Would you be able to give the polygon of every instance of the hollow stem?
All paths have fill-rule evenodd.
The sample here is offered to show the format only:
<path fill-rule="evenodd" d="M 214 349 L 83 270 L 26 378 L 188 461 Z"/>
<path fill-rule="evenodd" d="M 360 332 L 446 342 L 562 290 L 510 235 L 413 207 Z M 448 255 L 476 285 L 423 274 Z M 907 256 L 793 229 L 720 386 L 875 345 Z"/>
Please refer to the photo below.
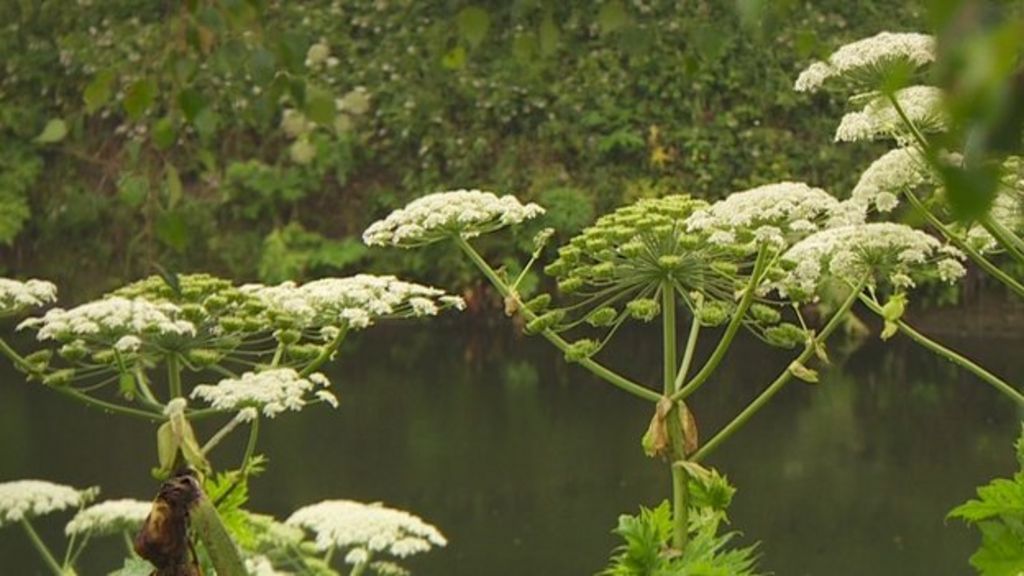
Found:
<path fill-rule="evenodd" d="M 535 319 L 536 315 L 524 306 L 518 295 L 500 278 L 496 272 L 468 242 L 460 236 L 455 235 L 454 239 L 457 244 L 467 255 L 488 279 L 504 298 L 514 298 L 519 312 L 528 321 Z M 655 392 L 622 376 L 589 358 L 585 358 L 578 361 L 580 365 L 607 382 L 637 397 L 656 403 L 662 397 Z M 571 345 L 553 331 L 548 329 L 543 331 L 541 335 L 561 351 L 566 352 Z"/>
<path fill-rule="evenodd" d="M 1008 397 L 1020 406 L 1024 406 L 1024 396 L 1012 386 L 965 356 L 929 338 L 912 327 L 903 320 L 897 320 L 897 325 L 900 331 L 917 343 L 932 352 L 967 370 Z M 875 301 L 862 294 L 860 300 L 875 313 L 882 317 L 882 307 Z"/>
<path fill-rule="evenodd" d="M 704 459 L 745 424 L 760 410 L 767 404 L 769 400 L 789 382 L 793 376 L 792 372 L 787 368 L 764 390 L 756 398 L 692 456 L 690 460 L 698 462 Z M 794 361 L 801 364 L 809 360 L 814 354 L 817 347 L 823 345 L 828 338 L 841 324 L 843 318 L 855 302 L 866 284 L 866 279 L 856 285 L 829 321 L 810 343 L 809 341 L 803 351 Z"/>
<path fill-rule="evenodd" d="M 172 400 L 182 396 L 181 367 L 179 356 L 176 352 L 172 352 L 167 355 L 166 360 L 168 377 L 169 399 Z"/>
<path fill-rule="evenodd" d="M 51 572 L 56 576 L 67 576 L 62 566 L 60 565 L 27 519 L 21 518 L 21 524 L 33 545 Z"/>
<path fill-rule="evenodd" d="M 680 551 L 685 548 L 688 538 L 687 480 L 685 470 L 679 466 L 672 466 L 671 463 L 684 457 L 683 450 L 676 449 L 684 445 L 683 432 L 679 424 L 679 407 L 675 402 L 668 416 L 669 435 L 672 446 L 670 464 L 673 492 L 673 548 Z M 675 391 L 677 366 L 676 359 L 676 307 L 675 290 L 669 282 L 663 282 L 661 289 L 662 297 L 663 353 L 663 394 L 668 397 Z"/>
<path fill-rule="evenodd" d="M 710 378 L 728 351 L 743 322 L 744 317 L 754 299 L 757 287 L 768 263 L 768 250 L 766 246 L 762 245 L 757 255 L 751 275 L 740 301 L 725 331 L 708 360 L 697 374 L 683 387 L 673 392 L 671 399 L 675 401 L 684 399 L 694 392 Z"/>

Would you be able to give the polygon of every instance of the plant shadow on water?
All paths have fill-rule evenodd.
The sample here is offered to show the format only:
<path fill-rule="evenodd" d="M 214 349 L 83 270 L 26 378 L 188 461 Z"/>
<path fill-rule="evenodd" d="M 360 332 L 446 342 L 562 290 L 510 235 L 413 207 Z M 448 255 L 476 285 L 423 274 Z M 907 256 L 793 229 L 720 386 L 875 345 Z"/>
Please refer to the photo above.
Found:
<path fill-rule="evenodd" d="M 617 540 L 610 533 L 618 515 L 660 502 L 670 481 L 662 466 L 644 457 L 639 442 L 650 418 L 649 405 L 627 398 L 562 359 L 542 342 L 464 323 L 382 329 L 352 339 L 329 371 L 342 402 L 340 411 L 310 410 L 301 419 L 285 413 L 267 429 L 263 449 L 274 465 L 252 484 L 253 508 L 283 516 L 296 507 L 331 496 L 383 502 L 415 511 L 445 531 L 452 545 L 408 564 L 418 574 L 585 576 L 601 570 Z M 762 569 L 784 576 L 890 574 L 964 574 L 977 537 L 959 523 L 943 521 L 948 510 L 973 494 L 974 486 L 1014 468 L 1008 444 L 1018 433 L 1018 416 L 1010 402 L 926 351 L 899 340 L 884 347 L 873 340 L 848 353 L 833 350 L 834 363 L 817 386 L 790 386 L 710 461 L 740 488 L 730 514 L 745 543 L 761 540 Z M 151 455 L 154 439 L 148 424 L 115 418 L 60 400 L 39 386 L 21 384 L 22 376 L 5 364 L 0 370 L 4 383 L 0 414 L 0 479 L 35 476 L 81 487 L 103 483 L 106 497 L 148 498 L 157 483 L 146 474 L 148 462 L 123 465 Z M 729 354 L 720 376 L 691 405 L 705 438 L 730 419 L 783 366 L 787 357 L 744 340 Z M 654 335 L 635 328 L 610 355 L 609 363 L 635 376 L 655 381 L 660 370 L 659 350 L 648 345 Z M 1024 358 L 1003 353 L 1021 344 L 1011 340 L 959 340 L 952 343 L 1004 375 L 1024 374 Z M 21 533 L 0 532 L 4 574 L 36 574 L 40 569 Z M 124 557 L 122 549 L 97 547 L 83 563 L 84 574 L 106 574 Z M 55 516 L 40 524 L 45 537 L 56 534 L 68 518 Z"/>

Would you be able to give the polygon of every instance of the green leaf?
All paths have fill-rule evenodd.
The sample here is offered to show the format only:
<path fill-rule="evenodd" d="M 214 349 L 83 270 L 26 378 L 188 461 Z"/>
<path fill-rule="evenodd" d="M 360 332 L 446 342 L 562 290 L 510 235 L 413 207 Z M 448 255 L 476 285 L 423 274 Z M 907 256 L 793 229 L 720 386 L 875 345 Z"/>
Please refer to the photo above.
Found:
<path fill-rule="evenodd" d="M 108 576 L 150 576 L 153 572 L 153 566 L 147 561 L 137 557 L 129 557 L 125 559 L 122 567 L 116 571 L 110 572 Z"/>
<path fill-rule="evenodd" d="M 122 104 L 126 112 L 130 119 L 135 120 L 139 120 L 153 104 L 156 97 L 158 88 L 155 80 L 151 79 L 140 79 L 132 84 L 127 90 Z"/>
<path fill-rule="evenodd" d="M 555 53 L 558 49 L 560 38 L 560 33 L 552 15 L 548 13 L 541 22 L 538 31 L 538 39 L 539 49 L 542 56 L 549 56 Z"/>
<path fill-rule="evenodd" d="M 485 38 L 489 30 L 491 24 L 490 17 L 485 9 L 475 6 L 470 6 L 461 10 L 456 17 L 456 24 L 460 33 L 473 48 L 477 47 Z"/>
<path fill-rule="evenodd" d="M 87 114 L 91 114 L 106 104 L 110 99 L 112 92 L 112 83 L 114 79 L 114 73 L 109 70 L 105 70 L 98 73 L 86 87 L 83 93 L 83 99 L 86 106 L 86 110 Z"/>
<path fill-rule="evenodd" d="M 159 215 L 156 221 L 155 228 L 156 237 L 163 243 L 177 252 L 181 253 L 185 251 L 189 241 L 189 228 L 184 216 L 180 213 L 175 211 L 168 211 Z"/>
<path fill-rule="evenodd" d="M 334 122 L 336 111 L 335 99 L 331 93 L 321 88 L 312 85 L 308 85 L 306 91 L 306 103 L 304 111 L 307 117 L 318 124 L 325 127 L 330 127 Z"/>
<path fill-rule="evenodd" d="M 465 67 L 466 61 L 466 49 L 462 46 L 457 46 L 443 56 L 441 63 L 444 68 L 451 70 L 459 70 Z"/>
<path fill-rule="evenodd" d="M 40 144 L 47 144 L 60 142 L 66 137 L 68 130 L 66 123 L 59 118 L 49 120 L 43 130 L 33 141 Z"/>
<path fill-rule="evenodd" d="M 607 33 L 615 31 L 620 29 L 629 23 L 629 17 L 623 4 L 617 0 L 612 0 L 602 5 L 598 15 L 598 23 L 603 33 Z"/>
<path fill-rule="evenodd" d="M 179 173 L 173 164 L 167 163 L 165 166 L 165 177 L 168 201 L 168 207 L 173 210 L 183 198 L 183 189 Z"/>
<path fill-rule="evenodd" d="M 131 208 L 137 208 L 145 201 L 148 195 L 149 187 L 148 182 L 145 177 L 132 173 L 125 173 L 119 180 L 117 184 L 118 194 L 118 198 L 127 206 Z"/>
<path fill-rule="evenodd" d="M 169 148 L 174 144 L 176 137 L 176 130 L 173 120 L 169 117 L 163 117 L 154 124 L 152 131 L 152 140 L 155 146 L 161 150 L 165 150 Z"/>
<path fill-rule="evenodd" d="M 201 110 L 205 109 L 205 102 L 201 94 L 196 90 L 189 88 L 182 90 L 178 97 L 179 105 L 187 121 L 193 122 Z"/>

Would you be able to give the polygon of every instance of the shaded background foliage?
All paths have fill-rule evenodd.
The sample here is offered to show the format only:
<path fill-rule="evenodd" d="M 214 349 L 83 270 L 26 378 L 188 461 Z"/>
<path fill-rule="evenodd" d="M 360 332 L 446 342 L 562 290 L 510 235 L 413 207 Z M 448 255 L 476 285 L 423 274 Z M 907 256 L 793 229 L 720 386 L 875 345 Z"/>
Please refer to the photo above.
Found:
<path fill-rule="evenodd" d="M 842 96 L 801 97 L 789 89 L 800 67 L 838 45 L 883 30 L 924 30 L 924 9 L 915 4 L 874 1 L 768 2 L 573 1 L 443 2 L 345 0 L 312 2 L 115 0 L 106 2 L 16 1 L 7 4 L 0 41 L 5 68 L 0 93 L 0 273 L 29 273 L 96 290 L 150 271 L 154 262 L 174 270 L 206 270 L 239 278 L 272 281 L 350 269 L 408 270 L 420 279 L 450 283 L 465 270 L 443 252 L 368 254 L 356 240 L 365 225 L 408 199 L 440 188 L 487 187 L 548 205 L 548 223 L 569 235 L 589 222 L 594 213 L 641 197 L 683 191 L 710 198 L 769 181 L 801 178 L 843 196 L 878 149 L 830 146 L 833 123 L 845 103 Z"/>

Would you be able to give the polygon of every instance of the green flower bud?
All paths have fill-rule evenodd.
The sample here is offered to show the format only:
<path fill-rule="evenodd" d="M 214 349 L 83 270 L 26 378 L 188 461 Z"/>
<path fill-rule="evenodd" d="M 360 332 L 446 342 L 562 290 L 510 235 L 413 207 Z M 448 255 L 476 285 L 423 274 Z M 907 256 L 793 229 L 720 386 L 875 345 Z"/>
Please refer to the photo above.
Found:
<path fill-rule="evenodd" d="M 318 357 L 322 351 L 323 347 L 311 344 L 300 344 L 291 346 L 288 349 L 288 355 L 300 361 L 310 361 Z"/>
<path fill-rule="evenodd" d="M 194 322 L 200 321 L 206 317 L 206 312 L 200 305 L 192 303 L 187 303 L 180 306 L 183 316 L 188 320 Z"/>
<path fill-rule="evenodd" d="M 274 335 L 278 340 L 280 342 L 286 345 L 294 344 L 301 339 L 301 333 L 296 330 L 288 329 L 286 330 L 279 330 L 275 331 Z"/>
<path fill-rule="evenodd" d="M 710 267 L 715 271 L 726 276 L 737 276 L 739 269 L 736 263 L 724 261 L 711 262 Z"/>
<path fill-rule="evenodd" d="M 208 297 L 203 303 L 205 308 L 212 313 L 216 313 L 225 309 L 228 304 L 228 300 L 224 296 L 215 294 Z"/>
<path fill-rule="evenodd" d="M 608 326 L 613 324 L 619 313 L 612 307 L 605 306 L 590 313 L 586 318 L 586 322 L 591 325 L 597 327 Z"/>
<path fill-rule="evenodd" d="M 72 380 L 75 374 L 75 370 L 70 368 L 58 370 L 44 377 L 42 383 L 48 386 L 63 386 L 69 384 Z"/>
<path fill-rule="evenodd" d="M 758 323 L 768 325 L 777 324 L 781 319 L 781 314 L 775 309 L 763 304 L 757 303 L 753 303 L 749 309 L 751 314 Z"/>
<path fill-rule="evenodd" d="M 725 302 L 712 300 L 704 303 L 699 310 L 698 316 L 702 325 L 712 327 L 719 326 L 727 322 L 730 316 L 730 308 Z"/>
<path fill-rule="evenodd" d="M 86 357 L 88 350 L 85 344 L 82 340 L 76 340 L 60 347 L 58 351 L 58 355 L 67 360 L 72 362 L 80 360 Z"/>
<path fill-rule="evenodd" d="M 689 251 L 697 249 L 701 245 L 701 240 L 698 236 L 692 235 L 681 235 L 678 239 L 678 243 L 679 247 L 685 250 Z"/>
<path fill-rule="evenodd" d="M 559 259 L 569 264 L 574 264 L 579 262 L 582 252 L 578 247 L 570 245 L 569 246 L 565 246 L 559 249 Z"/>
<path fill-rule="evenodd" d="M 598 351 L 600 345 L 597 341 L 590 339 L 581 339 L 569 345 L 565 353 L 565 360 L 570 363 L 579 361 L 588 358 Z"/>
<path fill-rule="evenodd" d="M 244 319 L 234 316 L 222 317 L 219 321 L 221 328 L 226 332 L 237 332 L 243 330 L 245 326 L 245 322 Z"/>
<path fill-rule="evenodd" d="M 266 327 L 265 323 L 256 317 L 247 317 L 243 319 L 243 330 L 247 332 L 257 332 L 265 329 Z M 278 320 L 277 325 L 282 328 L 288 328 L 294 325 L 295 323 L 294 319 L 282 316 Z"/>
<path fill-rule="evenodd" d="M 596 279 L 606 280 L 614 278 L 615 274 L 615 265 L 611 262 L 604 262 L 594 265 L 591 269 L 592 276 Z"/>
<path fill-rule="evenodd" d="M 578 291 L 579 289 L 583 287 L 584 283 L 583 279 L 575 276 L 573 277 L 566 278 L 558 282 L 558 287 L 559 291 L 565 294 L 571 294 Z"/>
<path fill-rule="evenodd" d="M 99 364 L 111 364 L 116 362 L 116 357 L 113 349 L 104 349 L 96 352 L 92 354 L 92 361 Z"/>
<path fill-rule="evenodd" d="M 48 367 L 53 354 L 52 350 L 48 349 L 43 349 L 27 355 L 24 359 L 32 367 L 34 371 L 43 371 Z"/>
<path fill-rule="evenodd" d="M 560 258 L 545 266 L 544 269 L 545 274 L 556 277 L 564 275 L 567 272 L 568 266 L 567 262 L 561 258 Z"/>
<path fill-rule="evenodd" d="M 673 270 L 677 268 L 682 264 L 683 258 L 677 255 L 663 255 L 658 258 L 658 266 L 665 270 Z"/>
<path fill-rule="evenodd" d="M 541 313 L 547 309 L 552 299 L 550 295 L 545 293 L 546 294 L 541 294 L 528 301 L 524 304 L 525 308 L 536 314 Z"/>
<path fill-rule="evenodd" d="M 620 247 L 620 251 L 626 258 L 636 258 L 643 254 L 645 246 L 643 242 L 637 240 L 635 241 L 631 241 L 624 244 Z"/>
<path fill-rule="evenodd" d="M 773 346 L 790 349 L 802 344 L 807 340 L 807 333 L 800 327 L 790 323 L 783 323 L 769 328 L 764 331 L 765 339 Z"/>
<path fill-rule="evenodd" d="M 189 363 L 198 367 L 204 367 L 212 365 L 220 361 L 223 356 L 221 353 L 216 350 L 210 349 L 190 349 L 185 355 Z"/>
<path fill-rule="evenodd" d="M 627 313 L 633 318 L 646 322 L 653 320 L 660 313 L 660 307 L 657 301 L 647 298 L 640 298 L 627 303 L 626 308 Z"/>
<path fill-rule="evenodd" d="M 544 314 L 532 320 L 526 326 L 524 331 L 528 334 L 536 334 L 548 329 L 555 327 L 564 317 L 564 311 L 560 310 L 555 310 Z"/>

